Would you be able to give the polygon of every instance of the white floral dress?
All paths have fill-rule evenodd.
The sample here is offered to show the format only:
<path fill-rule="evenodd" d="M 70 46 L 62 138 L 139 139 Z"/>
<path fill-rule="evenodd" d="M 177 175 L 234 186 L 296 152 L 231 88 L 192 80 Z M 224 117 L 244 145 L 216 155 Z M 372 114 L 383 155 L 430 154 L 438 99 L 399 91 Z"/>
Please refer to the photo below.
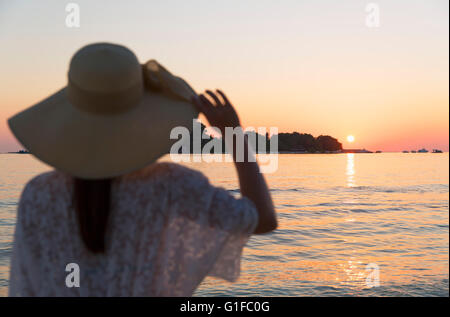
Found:
<path fill-rule="evenodd" d="M 112 186 L 112 202 L 106 240 L 106 253 L 98 255 L 91 254 L 84 246 L 78 231 L 78 224 L 72 204 L 73 187 L 71 177 L 59 171 L 46 172 L 32 179 L 24 188 L 19 204 L 11 263 L 9 296 L 190 296 L 207 275 L 235 282 L 240 272 L 240 261 L 242 250 L 258 223 L 258 215 L 253 203 L 245 197 L 237 199 L 224 189 L 212 186 L 201 173 L 173 163 L 155 163 L 145 169 L 114 179 Z M 79 268 L 79 287 L 67 287 L 65 278 L 71 273 L 65 270 L 68 263 L 76 263 Z"/>

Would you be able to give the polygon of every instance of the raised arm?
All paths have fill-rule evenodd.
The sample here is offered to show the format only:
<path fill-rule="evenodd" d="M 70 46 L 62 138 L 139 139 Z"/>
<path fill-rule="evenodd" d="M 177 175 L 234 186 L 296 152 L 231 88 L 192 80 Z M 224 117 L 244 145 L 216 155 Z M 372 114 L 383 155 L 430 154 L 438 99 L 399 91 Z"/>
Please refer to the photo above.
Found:
<path fill-rule="evenodd" d="M 241 194 L 253 201 L 257 209 L 259 216 L 259 221 L 254 233 L 259 234 L 270 232 L 277 228 L 277 222 L 276 215 L 273 204 L 267 185 L 263 176 L 259 171 L 259 167 L 257 163 L 248 161 L 248 157 L 249 145 L 246 137 L 244 140 L 244 161 L 240 162 L 236 160 L 236 150 L 237 142 L 233 142 L 233 157 L 235 166 L 238 174 L 240 186 Z M 211 97 L 212 101 L 207 98 L 202 94 L 194 98 L 193 101 L 199 111 L 204 114 L 211 126 L 219 128 L 224 136 L 226 127 L 236 128 L 241 126 L 237 113 L 225 94 L 218 90 L 216 94 L 209 90 L 205 92 Z M 222 100 L 217 96 L 221 96 Z"/>

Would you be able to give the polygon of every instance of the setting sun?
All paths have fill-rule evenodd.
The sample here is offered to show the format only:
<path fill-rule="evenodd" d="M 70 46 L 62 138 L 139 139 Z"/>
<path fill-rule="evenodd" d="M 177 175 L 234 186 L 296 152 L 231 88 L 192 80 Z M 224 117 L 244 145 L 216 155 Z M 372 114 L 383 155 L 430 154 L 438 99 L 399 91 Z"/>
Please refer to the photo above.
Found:
<path fill-rule="evenodd" d="M 347 141 L 351 143 L 354 142 L 355 138 L 353 135 L 349 135 L 348 137 L 347 135 Z"/>

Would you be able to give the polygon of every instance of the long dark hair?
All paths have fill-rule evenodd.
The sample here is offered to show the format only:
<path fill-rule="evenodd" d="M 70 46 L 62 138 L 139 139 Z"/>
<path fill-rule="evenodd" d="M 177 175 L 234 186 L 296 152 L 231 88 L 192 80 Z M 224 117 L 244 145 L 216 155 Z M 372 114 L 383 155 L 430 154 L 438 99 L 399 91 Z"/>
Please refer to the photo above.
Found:
<path fill-rule="evenodd" d="M 88 180 L 86 179 L 74 178 L 74 194 L 73 198 L 81 236 L 82 240 L 89 251 L 96 253 L 105 253 L 105 237 L 110 210 L 111 196 L 111 183 L 112 179 Z"/>

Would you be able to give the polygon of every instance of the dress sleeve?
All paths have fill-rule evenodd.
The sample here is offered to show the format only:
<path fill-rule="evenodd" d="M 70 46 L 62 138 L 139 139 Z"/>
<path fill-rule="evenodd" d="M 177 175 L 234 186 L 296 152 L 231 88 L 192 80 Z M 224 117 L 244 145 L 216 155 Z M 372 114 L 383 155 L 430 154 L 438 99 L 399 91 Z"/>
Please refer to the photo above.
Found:
<path fill-rule="evenodd" d="M 209 214 L 213 222 L 217 220 L 218 230 L 224 230 L 228 233 L 228 237 L 219 248 L 220 249 L 217 258 L 208 275 L 218 277 L 230 281 L 234 281 L 239 277 L 240 271 L 240 262 L 243 248 L 256 228 L 258 221 L 258 216 L 255 205 L 248 199 L 244 197 L 239 199 L 234 198 L 224 189 L 218 188 L 215 191 L 210 207 Z M 223 217 L 225 219 L 218 219 Z"/>
<path fill-rule="evenodd" d="M 26 231 L 25 229 L 27 220 L 26 215 L 28 207 L 32 204 L 34 197 L 32 185 L 30 181 L 25 187 L 23 191 L 19 202 L 14 237 L 13 247 L 10 265 L 9 297 L 14 297 L 33 296 L 34 294 L 31 282 L 29 268 L 32 267 L 30 260 L 30 253 L 28 248 Z"/>
<path fill-rule="evenodd" d="M 179 262 L 183 266 L 183 270 L 198 278 L 200 282 L 206 275 L 218 277 L 231 282 L 236 280 L 240 273 L 240 262 L 243 248 L 252 234 L 258 222 L 258 216 L 256 208 L 250 200 L 244 197 L 236 198 L 223 188 L 212 186 L 204 175 L 199 172 L 179 167 L 172 179 L 175 186 L 171 192 L 172 226 L 178 233 L 180 237 L 178 244 L 178 248 L 174 248 Z"/>

